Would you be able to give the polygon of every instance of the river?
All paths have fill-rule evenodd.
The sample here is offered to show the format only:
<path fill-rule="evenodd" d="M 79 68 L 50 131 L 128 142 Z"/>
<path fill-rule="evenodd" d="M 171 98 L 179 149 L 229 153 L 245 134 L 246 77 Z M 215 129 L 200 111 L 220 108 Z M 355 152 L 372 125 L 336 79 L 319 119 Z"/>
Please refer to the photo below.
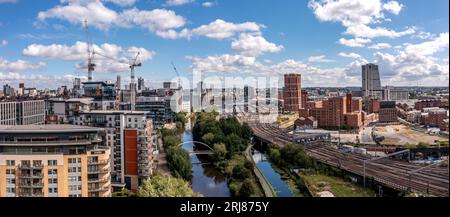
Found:
<path fill-rule="evenodd" d="M 193 173 L 191 183 L 192 181 L 192 187 L 194 191 L 200 193 L 206 197 L 230 197 L 231 195 L 230 191 L 227 184 L 227 180 L 225 176 L 219 171 L 211 165 L 210 165 L 206 155 L 191 155 Z M 192 151 L 194 147 L 193 140 L 192 132 L 187 131 L 183 134 L 182 141 L 185 144 L 181 147 L 188 151 Z"/>
<path fill-rule="evenodd" d="M 293 195 L 292 191 L 289 188 L 285 181 L 282 179 L 280 174 L 275 171 L 269 161 L 267 161 L 265 154 L 262 153 L 257 150 L 253 150 L 253 158 L 256 164 L 256 165 L 270 183 L 276 192 L 278 197 L 292 197 Z"/>

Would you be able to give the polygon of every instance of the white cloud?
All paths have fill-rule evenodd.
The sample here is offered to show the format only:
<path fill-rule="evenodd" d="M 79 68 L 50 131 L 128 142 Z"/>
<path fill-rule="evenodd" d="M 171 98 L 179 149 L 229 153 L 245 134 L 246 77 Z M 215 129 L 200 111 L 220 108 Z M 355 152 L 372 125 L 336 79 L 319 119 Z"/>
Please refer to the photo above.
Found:
<path fill-rule="evenodd" d="M 342 57 L 350 58 L 355 59 L 361 59 L 362 57 L 361 55 L 354 53 L 350 53 L 340 52 L 338 55 Z"/>
<path fill-rule="evenodd" d="M 110 2 L 112 3 L 123 7 L 128 6 L 134 5 L 138 0 L 100 0 L 103 2 Z M 79 4 L 86 4 L 92 2 L 93 0 L 61 0 L 60 2 L 64 4 L 64 3 Z M 97 0 L 94 0 L 95 1 Z"/>
<path fill-rule="evenodd" d="M 125 49 L 117 45 L 105 43 L 99 46 L 94 44 L 93 48 L 96 54 L 94 57 L 94 61 L 97 66 L 96 68 L 96 72 L 126 72 L 130 70 L 125 63 L 129 63 L 130 59 L 134 58 L 138 52 L 140 52 L 139 61 L 143 62 L 152 59 L 156 52 L 146 50 L 145 48 L 132 47 Z M 87 44 L 84 42 L 76 42 L 74 45 L 70 46 L 58 44 L 46 45 L 34 44 L 30 45 L 22 51 L 23 55 L 27 56 L 70 61 L 83 61 L 75 65 L 78 69 L 86 68 L 87 51 Z M 111 58 L 106 58 L 100 55 L 104 55 Z"/>
<path fill-rule="evenodd" d="M 415 28 L 410 27 L 405 30 L 400 32 L 382 27 L 371 27 L 368 25 L 383 23 L 381 22 L 390 20 L 385 17 L 384 11 L 387 11 L 396 15 L 401 11 L 402 5 L 395 1 L 391 1 L 385 4 L 380 0 L 320 0 L 322 1 L 310 0 L 307 6 L 312 9 L 317 19 L 321 21 L 330 22 L 340 22 L 343 26 L 347 28 L 345 34 L 351 35 L 358 38 L 363 38 L 386 37 L 394 38 L 415 33 Z"/>
<path fill-rule="evenodd" d="M 67 5 L 60 5 L 43 12 L 38 12 L 38 20 L 44 21 L 50 18 L 55 18 L 68 21 L 73 24 L 78 24 L 82 25 L 85 20 L 88 20 L 89 24 L 103 30 L 109 29 L 114 23 L 117 20 L 118 16 L 117 12 L 108 8 L 103 5 L 100 1 L 96 0 L 97 1 L 81 2 L 75 2 L 69 1 Z"/>
<path fill-rule="evenodd" d="M 267 52 L 274 53 L 281 52 L 279 51 L 283 50 L 283 46 L 268 42 L 264 37 L 258 35 L 244 34 L 240 34 L 239 38 L 234 40 L 233 39 L 232 46 L 231 44 L 233 50 L 238 53 L 245 56 L 253 56 L 255 57 Z"/>
<path fill-rule="evenodd" d="M 7 83 L 13 86 L 17 86 L 20 83 L 25 83 L 26 86 L 40 88 L 48 88 L 50 89 L 64 85 L 70 87 L 73 83 L 74 75 L 66 74 L 61 76 L 57 75 L 46 75 L 31 73 L 18 73 L 14 72 L 4 73 L 0 72 L 0 80 L 4 81 L 4 83 Z M 78 77 L 83 81 L 87 80 L 87 76 Z"/>
<path fill-rule="evenodd" d="M 0 47 L 4 47 L 8 45 L 8 41 L 6 40 L 1 40 L 0 43 Z"/>
<path fill-rule="evenodd" d="M 374 44 L 368 47 L 371 49 L 375 49 L 377 50 L 391 48 L 392 46 L 388 43 L 378 43 Z"/>
<path fill-rule="evenodd" d="M 317 56 L 311 56 L 308 58 L 308 62 L 321 63 L 326 63 L 335 62 L 335 60 L 327 59 L 325 55 L 321 55 Z"/>
<path fill-rule="evenodd" d="M 162 9 L 156 9 L 149 11 L 142 10 L 138 10 L 136 7 L 132 9 L 126 10 L 121 14 L 117 20 L 117 24 L 121 26 L 130 27 L 137 25 L 147 29 L 152 32 L 164 31 L 169 29 L 173 29 L 182 27 L 187 23 L 184 17 L 177 15 L 174 11 Z"/>
<path fill-rule="evenodd" d="M 35 63 L 31 63 L 23 60 L 19 60 L 11 62 L 7 60 L 0 57 L 0 72 L 10 72 L 15 73 L 27 71 L 32 70 L 36 70 L 44 68 L 47 65 L 43 62 Z"/>
<path fill-rule="evenodd" d="M 366 44 L 371 42 L 371 40 L 370 39 L 358 38 L 350 39 L 340 38 L 338 42 L 339 44 L 344 45 L 350 47 L 364 47 L 365 45 Z"/>
<path fill-rule="evenodd" d="M 85 20 L 87 20 L 89 25 L 102 30 L 107 30 L 113 27 L 128 27 L 139 26 L 145 28 L 152 32 L 163 31 L 170 29 L 183 27 L 186 22 L 184 17 L 176 15 L 174 11 L 164 9 L 144 10 L 140 10 L 136 8 L 127 9 L 119 13 L 111 9 L 106 7 L 99 0 L 91 1 L 82 1 L 74 1 L 62 2 L 68 4 L 57 6 L 46 11 L 39 12 L 38 16 L 38 20 L 42 22 L 48 19 L 53 18 L 64 20 L 74 24 L 83 25 Z"/>
<path fill-rule="evenodd" d="M 167 0 L 164 4 L 164 6 L 177 6 L 186 4 L 194 2 L 196 0 Z"/>
<path fill-rule="evenodd" d="M 432 41 L 427 41 L 419 44 L 407 45 L 405 48 L 405 52 L 412 54 L 429 55 L 431 55 L 437 52 L 442 51 L 449 48 L 449 34 L 448 32 L 446 33 L 442 33 L 437 37 L 431 40 Z"/>
<path fill-rule="evenodd" d="M 255 57 L 249 57 L 238 55 L 232 55 L 227 54 L 219 56 L 209 56 L 205 58 L 193 57 L 191 56 L 185 57 L 192 62 L 191 68 L 193 72 L 224 72 L 229 73 L 238 72 L 243 67 L 249 67 L 255 64 L 256 60 Z"/>
<path fill-rule="evenodd" d="M 214 6 L 215 4 L 212 2 L 203 2 L 202 5 L 204 7 L 209 8 Z"/>
<path fill-rule="evenodd" d="M 399 2 L 394 1 L 390 1 L 388 2 L 384 4 L 383 3 L 383 8 L 388 11 L 396 15 L 398 15 L 399 14 L 403 7 L 403 5 L 398 3 Z"/>
<path fill-rule="evenodd" d="M 408 35 L 414 34 L 417 28 L 413 27 L 408 27 L 403 31 L 397 31 L 389 29 L 382 27 L 377 27 L 373 28 L 366 25 L 354 25 L 348 27 L 345 33 L 349 35 L 352 35 L 356 37 L 366 38 L 385 37 L 392 38 L 396 38 Z"/>
<path fill-rule="evenodd" d="M 219 40 L 232 37 L 239 33 L 259 33 L 264 26 L 263 25 L 252 22 L 237 23 L 237 24 L 229 22 L 219 19 L 218 19 L 206 25 L 202 25 L 196 28 L 192 29 L 184 29 L 180 32 L 171 31 L 165 35 L 159 35 L 162 37 L 166 36 L 168 38 L 187 38 L 189 39 L 196 36 L 202 36 L 210 38 Z"/>

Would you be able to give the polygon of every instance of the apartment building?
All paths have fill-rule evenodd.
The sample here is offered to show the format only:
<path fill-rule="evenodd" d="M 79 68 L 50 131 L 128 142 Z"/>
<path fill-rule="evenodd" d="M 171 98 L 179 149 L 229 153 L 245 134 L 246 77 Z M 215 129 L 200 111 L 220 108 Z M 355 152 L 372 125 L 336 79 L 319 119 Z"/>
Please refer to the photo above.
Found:
<path fill-rule="evenodd" d="M 111 177 L 113 189 L 119 191 L 125 187 L 131 190 L 135 191 L 142 180 L 151 176 L 153 168 L 153 150 L 157 151 L 156 142 L 156 138 L 152 121 L 147 119 L 147 112 L 137 111 L 110 111 L 96 110 L 94 111 L 80 112 L 74 120 L 73 124 L 81 126 L 101 127 L 105 129 L 106 136 L 105 137 L 106 145 L 111 148 Z"/>
<path fill-rule="evenodd" d="M 319 127 L 339 127 L 360 128 L 364 123 L 364 115 L 361 110 L 361 98 L 352 98 L 352 94 L 348 94 L 350 95 L 334 97 L 324 100 L 320 102 L 310 103 L 307 104 L 308 107 L 299 110 L 299 117 L 302 118 L 314 117 L 317 120 Z"/>
<path fill-rule="evenodd" d="M 4 101 L 0 102 L 0 125 L 22 125 L 41 124 L 45 124 L 45 104 L 44 100 L 25 100 L 23 101 Z"/>
<path fill-rule="evenodd" d="M 111 197 L 110 166 L 110 149 L 103 144 L 103 129 L 97 128 L 69 125 L 18 125 L 16 126 L 0 126 L 0 197 Z"/>
<path fill-rule="evenodd" d="M 301 79 L 301 75 L 299 74 L 285 74 L 284 77 L 284 83 L 285 85 L 283 93 L 284 105 L 284 111 L 289 112 L 298 112 L 300 108 L 303 108 L 302 101 Z"/>

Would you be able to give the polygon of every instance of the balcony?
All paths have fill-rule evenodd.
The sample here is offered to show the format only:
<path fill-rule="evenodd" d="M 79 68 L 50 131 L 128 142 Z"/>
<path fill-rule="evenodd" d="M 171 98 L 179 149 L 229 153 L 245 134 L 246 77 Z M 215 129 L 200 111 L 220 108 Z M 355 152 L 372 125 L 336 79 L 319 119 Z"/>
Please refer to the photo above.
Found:
<path fill-rule="evenodd" d="M 108 187 L 92 187 L 88 189 L 88 193 L 103 192 L 108 191 L 111 189 Z"/>
<path fill-rule="evenodd" d="M 97 183 L 106 183 L 110 181 L 110 177 L 109 176 L 106 178 L 96 178 L 88 179 L 88 183 L 90 184 Z"/>
<path fill-rule="evenodd" d="M 43 188 L 44 186 L 44 184 L 42 183 L 20 183 L 19 186 L 21 188 Z"/>
<path fill-rule="evenodd" d="M 107 169 L 102 169 L 92 170 L 88 170 L 88 172 L 86 173 L 91 174 L 103 174 L 110 173 L 110 169 L 109 168 Z"/>
<path fill-rule="evenodd" d="M 20 178 L 25 179 L 42 179 L 43 177 L 43 173 L 38 173 L 36 174 L 20 174 Z"/>
<path fill-rule="evenodd" d="M 94 165 L 108 165 L 110 162 L 107 160 L 101 160 L 97 161 L 88 161 L 88 164 L 89 166 Z"/>
<path fill-rule="evenodd" d="M 22 197 L 44 197 L 44 196 L 43 192 L 38 192 L 30 193 L 32 192 L 29 192 L 25 193 L 20 193 L 19 196 Z"/>
<path fill-rule="evenodd" d="M 28 164 L 21 164 L 20 168 L 23 169 L 43 169 L 44 167 L 44 165 L 42 164 L 32 164 L 34 165 Z"/>

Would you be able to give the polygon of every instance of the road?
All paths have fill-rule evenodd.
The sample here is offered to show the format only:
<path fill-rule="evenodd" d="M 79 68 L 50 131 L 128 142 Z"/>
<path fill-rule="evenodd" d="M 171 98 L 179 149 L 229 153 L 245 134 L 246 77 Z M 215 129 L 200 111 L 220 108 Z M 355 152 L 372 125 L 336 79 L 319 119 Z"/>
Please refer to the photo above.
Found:
<path fill-rule="evenodd" d="M 406 162 L 387 159 L 383 159 L 371 163 L 367 163 L 365 173 L 368 180 L 372 179 L 377 182 L 400 191 L 410 191 L 423 194 L 428 194 L 444 197 L 448 197 L 449 177 L 448 168 L 436 167 L 431 168 L 421 171 L 410 176 L 410 172 L 422 168 L 422 166 Z M 304 146 L 307 154 L 316 160 L 327 165 L 341 169 L 360 176 L 364 175 L 363 162 L 371 158 L 370 157 L 353 153 L 343 153 L 326 143 L 322 142 L 311 145 Z M 254 136 L 263 140 L 266 142 L 283 146 L 289 143 L 293 143 L 293 135 L 289 134 L 287 130 L 281 129 L 269 124 L 249 123 L 254 132 Z"/>
<path fill-rule="evenodd" d="M 360 142 L 361 144 L 374 145 L 376 144 L 374 140 L 373 141 L 372 133 L 373 127 L 365 127 L 364 129 L 360 131 L 360 136 L 359 134 Z"/>

